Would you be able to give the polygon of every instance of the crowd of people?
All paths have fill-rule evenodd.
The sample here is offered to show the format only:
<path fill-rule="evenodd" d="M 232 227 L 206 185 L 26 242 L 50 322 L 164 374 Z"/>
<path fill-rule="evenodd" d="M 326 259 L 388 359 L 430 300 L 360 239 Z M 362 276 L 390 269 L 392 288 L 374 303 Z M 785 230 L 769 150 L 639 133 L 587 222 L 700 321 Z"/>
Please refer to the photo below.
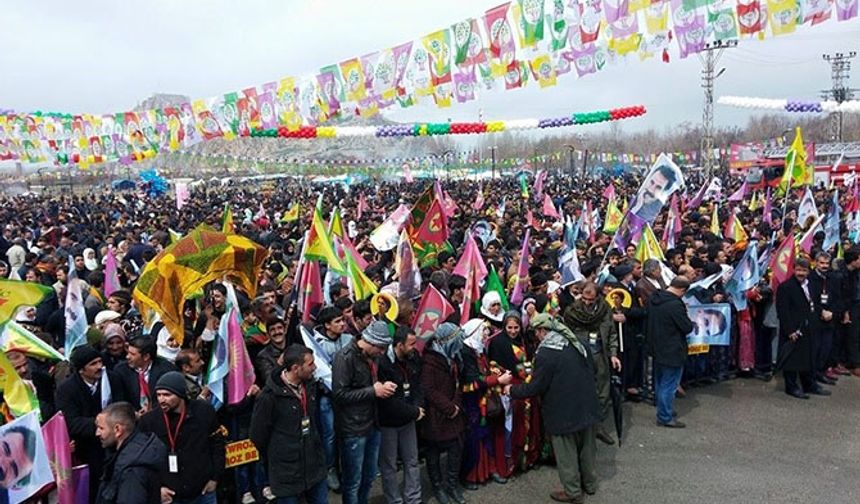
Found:
<path fill-rule="evenodd" d="M 379 182 L 344 187 L 287 179 L 254 186 L 198 187 L 179 211 L 169 196 L 153 198 L 134 193 L 0 197 L 0 277 L 53 286 L 54 293 L 37 306 L 21 308 L 14 319 L 59 350 L 65 345 L 64 303 L 70 274 L 86 281 L 87 342 L 58 363 L 7 352 L 18 373 L 36 388 L 42 420 L 62 411 L 73 443 L 75 461 L 90 466 L 90 501 L 103 503 L 328 502 L 329 492 L 341 493 L 344 504 L 366 503 L 378 474 L 387 504 L 417 504 L 433 497 L 439 504 L 464 503 L 484 484 L 506 484 L 510 478 L 541 464 L 555 465 L 562 485 L 549 496 L 559 502 L 581 502 L 599 489 L 595 466 L 597 442 L 615 445 L 611 396 L 616 382 L 625 401 L 655 406 L 657 426 L 684 428 L 672 405 L 691 388 L 740 376 L 767 380 L 782 370 L 786 394 L 800 399 L 823 394 L 844 375 L 860 376 L 860 256 L 844 223 L 838 246 L 823 251 L 824 232 L 816 234 L 811 253 L 796 258 L 792 277 L 774 289 L 767 273 L 746 293 L 746 309 L 732 308 L 729 344 L 688 356 L 687 336 L 696 328 L 687 311 L 690 297 L 703 304 L 727 303 L 732 294 L 725 287 L 747 247 L 766 248 L 805 228 L 797 217 L 800 198 L 794 191 L 764 219 L 762 209 L 747 205 L 754 192 L 734 206 L 707 201 L 682 209 L 677 241 L 664 251 L 665 261 L 636 259 L 636 245 L 614 249 L 612 235 L 595 226 L 575 242 L 582 280 L 565 282 L 558 262 L 564 250 L 564 224 L 544 216 L 514 176 L 477 181 L 449 180 L 439 183 L 456 205 L 447 221 L 451 248 L 420 269 L 422 289 L 436 288 L 455 309 L 425 338 L 416 337 L 417 298 L 392 298 L 397 281 L 394 253 L 375 249 L 369 235 L 400 204 L 412 205 L 426 189 L 426 183 Z M 160 323 L 146 328 L 132 294 L 142 267 L 171 244 L 171 231 L 185 233 L 203 222 L 219 229 L 225 205 L 233 209 L 235 230 L 268 250 L 254 298 L 237 289 L 246 345 L 257 379 L 241 403 L 215 408 L 205 375 L 229 293 L 224 283 L 209 283 L 200 298 L 185 302 L 185 334 L 172 334 Z M 357 251 L 369 265 L 364 272 L 382 294 L 359 299 L 344 281 L 326 284 L 323 303 L 308 314 L 299 313 L 296 278 L 311 212 L 321 194 L 324 215 L 336 205 Z M 559 213 L 578 219 L 584 210 L 606 215 L 605 187 L 612 183 L 618 201 L 630 201 L 642 183 L 638 176 L 578 178 L 550 172 L 543 189 Z M 485 288 L 475 307 L 463 307 L 467 279 L 453 272 L 470 233 L 478 222 L 488 231 L 478 243 L 485 264 L 493 266 L 508 296 Z M 226 469 L 224 444 L 249 438 L 259 451 L 259 461 Z M 713 215 L 725 222 L 731 211 L 753 240 L 742 244 L 713 233 Z M 529 268 L 521 303 L 508 302 L 516 283 L 523 237 L 530 226 Z M 121 288 L 105 297 L 105 260 L 111 246 L 117 255 Z M 831 190 L 821 186 L 813 192 L 822 215 L 832 203 Z M 660 237 L 669 221 L 666 207 L 655 211 L 654 233 Z M 286 221 L 282 216 L 297 203 L 303 211 L 300 219 Z M 618 288 L 631 299 L 625 306 L 611 300 Z M 740 186 L 742 180 L 724 176 L 724 191 Z M 422 488 L 421 459 L 425 463 L 431 488 Z M 687 178 L 690 193 L 706 181 Z M 703 288 L 700 280 L 724 273 Z M 332 372 L 320 380 L 321 363 Z M 462 324 L 462 309 L 473 315 Z"/>

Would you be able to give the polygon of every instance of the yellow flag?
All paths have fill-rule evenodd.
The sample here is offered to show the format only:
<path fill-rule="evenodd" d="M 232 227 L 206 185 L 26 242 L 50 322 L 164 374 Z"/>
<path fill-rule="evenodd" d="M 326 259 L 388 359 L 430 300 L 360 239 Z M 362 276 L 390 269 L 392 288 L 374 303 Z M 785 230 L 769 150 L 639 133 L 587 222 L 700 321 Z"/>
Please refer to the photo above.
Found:
<path fill-rule="evenodd" d="M 774 36 L 789 34 L 795 31 L 797 23 L 798 13 L 798 2 L 795 0 L 767 0 L 769 24 Z"/>
<path fill-rule="evenodd" d="M 0 280 L 0 325 L 13 318 L 16 311 L 20 306 L 36 306 L 48 295 L 53 292 L 52 288 L 35 283 L 16 280 L 6 280 Z"/>
<path fill-rule="evenodd" d="M 758 193 L 755 193 L 751 199 L 749 204 L 748 209 L 752 212 L 756 211 L 759 207 L 759 197 L 760 197 Z"/>
<path fill-rule="evenodd" d="M 281 222 L 292 222 L 298 220 L 300 215 L 300 206 L 297 201 L 287 212 L 285 212 L 281 219 Z"/>
<path fill-rule="evenodd" d="M 624 215 L 618 208 L 614 198 L 609 201 L 607 208 L 605 222 L 603 230 L 604 233 L 614 233 L 620 225 L 623 219 Z"/>
<path fill-rule="evenodd" d="M 38 401 L 32 387 L 23 381 L 14 368 L 4 352 L 0 352 L 0 390 L 3 394 L 3 398 L 9 408 L 10 413 L 15 417 L 20 417 L 34 410 L 38 409 Z"/>
<path fill-rule="evenodd" d="M 377 293 L 376 285 L 369 279 L 359 266 L 349 251 L 346 251 L 345 258 L 348 268 L 348 275 L 352 287 L 354 299 L 357 301 L 370 297 Z"/>
<path fill-rule="evenodd" d="M 333 239 L 334 235 L 343 239 L 344 233 L 340 212 L 338 207 L 335 207 L 331 215 L 329 223 L 328 232 L 329 236 Z"/>
<path fill-rule="evenodd" d="M 307 260 L 318 260 L 326 262 L 331 270 L 341 275 L 346 275 L 347 272 L 336 253 L 331 239 L 325 228 L 320 212 L 318 206 L 314 211 L 312 225 L 308 235 L 308 243 L 304 255 Z"/>
<path fill-rule="evenodd" d="M 0 348 L 3 352 L 16 351 L 26 354 L 27 356 L 45 360 L 68 360 L 62 354 L 28 330 L 14 321 L 10 320 L 3 327 L 0 337 Z"/>
<path fill-rule="evenodd" d="M 341 62 L 339 66 L 343 77 L 347 101 L 358 102 L 366 98 L 366 94 L 365 75 L 361 63 L 357 57 L 347 61 Z"/>
<path fill-rule="evenodd" d="M 555 69 L 549 55 L 543 54 L 529 61 L 530 68 L 533 74 L 538 81 L 540 88 L 555 86 L 557 82 Z"/>
<path fill-rule="evenodd" d="M 814 165 L 807 165 L 807 155 L 803 141 L 800 127 L 797 127 L 795 138 L 786 155 L 785 166 L 784 173 L 779 185 L 778 192 L 783 193 L 789 189 L 805 186 L 812 185 L 814 180 Z"/>
<path fill-rule="evenodd" d="M 636 249 L 634 257 L 641 262 L 643 262 L 648 259 L 656 259 L 664 262 L 665 258 L 662 249 L 650 225 L 646 223 L 642 231 L 642 235 Z"/>
<path fill-rule="evenodd" d="M 718 212 L 718 205 L 714 204 L 713 209 L 710 226 L 710 231 L 716 236 L 720 237 L 722 236 L 719 223 Z"/>

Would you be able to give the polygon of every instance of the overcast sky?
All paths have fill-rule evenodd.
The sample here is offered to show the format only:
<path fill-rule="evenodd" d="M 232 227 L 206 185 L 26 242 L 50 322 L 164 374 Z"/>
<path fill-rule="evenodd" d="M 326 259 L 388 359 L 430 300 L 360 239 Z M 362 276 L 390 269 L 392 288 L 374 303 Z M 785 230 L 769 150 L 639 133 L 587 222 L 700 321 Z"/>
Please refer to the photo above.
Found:
<path fill-rule="evenodd" d="M 469 17 L 477 17 L 500 1 L 468 0 L 399 1 L 385 0 L 245 0 L 241 2 L 222 0 L 89 0 L 82 2 L 64 0 L 5 1 L 2 7 L 0 39 L 0 109 L 102 113 L 124 111 L 155 92 L 185 94 L 193 98 L 208 97 L 275 80 L 283 76 L 308 74 L 322 67 L 413 39 Z M 670 65 L 656 58 L 643 62 L 636 55 L 597 74 L 580 79 L 571 74 L 561 77 L 557 86 L 540 91 L 533 82 L 524 90 L 483 93 L 478 101 L 441 110 L 432 105 L 397 111 L 389 115 L 396 120 L 476 120 L 480 107 L 486 119 L 541 118 L 642 103 L 650 110 L 645 118 L 625 122 L 624 130 L 671 126 L 684 121 L 701 121 L 700 63 L 697 57 L 677 59 L 677 46 L 673 40 Z M 782 98 L 815 98 L 819 89 L 830 87 L 830 69 L 820 56 L 825 52 L 860 50 L 860 20 L 838 23 L 834 19 L 814 28 L 801 28 L 795 34 L 775 39 L 741 41 L 738 48 L 727 51 L 719 64 L 727 70 L 717 82 L 716 97 L 725 94 Z M 716 106 L 717 125 L 744 124 L 752 112 Z M 852 85 L 860 88 L 860 60 L 856 61 Z"/>

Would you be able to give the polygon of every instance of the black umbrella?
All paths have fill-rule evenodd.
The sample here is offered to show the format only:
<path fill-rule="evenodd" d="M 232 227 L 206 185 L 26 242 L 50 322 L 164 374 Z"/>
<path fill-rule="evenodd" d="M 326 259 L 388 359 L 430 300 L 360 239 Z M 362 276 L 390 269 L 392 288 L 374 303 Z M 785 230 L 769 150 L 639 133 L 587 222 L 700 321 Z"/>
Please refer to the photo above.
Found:
<path fill-rule="evenodd" d="M 792 354 L 796 346 L 796 342 L 789 339 L 782 342 L 779 346 L 775 367 L 775 371 L 781 371 Z"/>
<path fill-rule="evenodd" d="M 612 406 L 614 420 L 619 447 L 622 445 L 623 421 L 622 401 L 623 397 L 622 392 L 622 378 L 618 375 L 612 375 L 610 381 L 610 395 Z"/>

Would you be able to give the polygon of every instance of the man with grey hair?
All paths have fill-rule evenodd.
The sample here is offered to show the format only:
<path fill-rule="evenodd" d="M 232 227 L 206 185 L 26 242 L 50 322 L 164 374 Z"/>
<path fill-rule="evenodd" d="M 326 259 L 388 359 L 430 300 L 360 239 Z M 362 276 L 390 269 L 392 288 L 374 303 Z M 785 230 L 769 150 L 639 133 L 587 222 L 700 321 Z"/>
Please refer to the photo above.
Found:
<path fill-rule="evenodd" d="M 161 502 L 159 470 L 162 460 L 167 456 L 165 444 L 154 434 L 137 431 L 135 410 L 127 401 L 108 405 L 96 418 L 96 434 L 102 445 L 109 452 L 96 500 L 98 504 L 120 503 L 125 504 L 155 504 Z"/>
<path fill-rule="evenodd" d="M 646 259 L 642 266 L 642 276 L 636 284 L 635 290 L 642 306 L 647 306 L 649 300 L 656 291 L 665 289 L 666 285 L 662 277 L 662 266 L 658 259 Z"/>

